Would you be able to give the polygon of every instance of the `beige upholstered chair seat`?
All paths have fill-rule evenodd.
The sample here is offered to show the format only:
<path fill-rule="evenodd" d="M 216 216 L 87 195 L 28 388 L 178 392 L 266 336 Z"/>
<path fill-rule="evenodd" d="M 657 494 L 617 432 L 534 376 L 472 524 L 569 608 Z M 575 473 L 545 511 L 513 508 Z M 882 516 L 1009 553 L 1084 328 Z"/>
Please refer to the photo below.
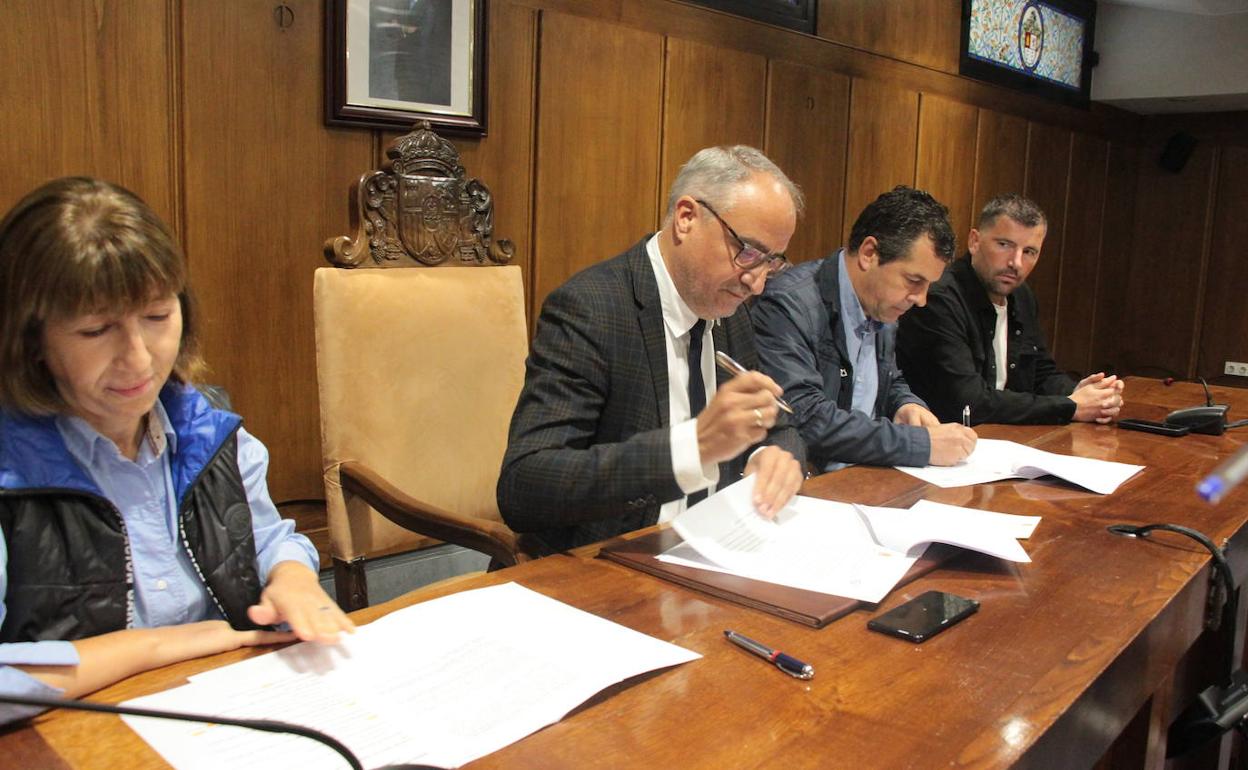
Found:
<path fill-rule="evenodd" d="M 520 269 L 514 265 L 480 270 L 433 269 L 371 270 L 317 269 L 315 280 L 317 358 L 334 363 L 321 368 L 320 387 L 326 488 L 339 489 L 339 465 L 354 460 L 431 506 L 501 523 L 494 489 L 507 439 L 507 426 L 523 382 L 527 341 Z M 413 543 L 412 533 L 379 517 L 331 510 L 344 503 L 339 493 L 328 498 L 334 552 L 347 560 Z"/>
<path fill-rule="evenodd" d="M 425 127 L 392 143 L 387 169 L 363 175 L 358 193 L 360 232 L 355 241 L 341 237 L 327 243 L 327 257 L 337 266 L 316 270 L 314 299 L 324 478 L 331 545 L 340 604 L 353 609 L 368 603 L 361 561 L 367 557 L 428 545 L 433 537 L 482 551 L 503 565 L 527 558 L 516 535 L 502 523 L 494 496 L 510 419 L 523 382 L 527 340 L 523 283 L 519 267 L 491 263 L 510 259 L 510 245 L 491 243 L 492 200 L 477 180 L 464 181 L 456 150 Z"/>

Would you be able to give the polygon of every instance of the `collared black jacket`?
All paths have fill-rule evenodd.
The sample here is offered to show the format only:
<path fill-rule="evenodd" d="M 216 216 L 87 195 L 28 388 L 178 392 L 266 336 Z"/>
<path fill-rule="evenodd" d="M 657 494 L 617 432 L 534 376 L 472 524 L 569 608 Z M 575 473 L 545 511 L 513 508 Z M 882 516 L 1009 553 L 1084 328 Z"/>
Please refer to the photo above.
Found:
<path fill-rule="evenodd" d="M 1073 418 L 1077 405 L 1068 397 L 1076 383 L 1059 369 L 1047 351 L 1038 320 L 1037 301 L 1031 289 L 1024 282 L 1007 297 L 1007 376 L 1004 390 L 995 390 L 996 364 L 992 346 L 997 314 L 967 255 L 953 263 L 929 292 L 926 307 L 914 307 L 901 318 L 896 356 L 911 386 L 942 421 L 960 421 L 964 407 L 969 405 L 972 423 L 1042 424 L 1066 423 Z"/>
<path fill-rule="evenodd" d="M 133 626 L 133 575 L 126 532 L 121 515 L 72 459 L 51 418 L 29 418 L 4 415 L 0 422 L 0 524 L 8 550 L 6 612 L 0 631 L 0 642 L 81 639 Z M 238 466 L 236 436 L 240 421 L 236 415 L 211 408 L 202 396 L 189 387 L 169 383 L 160 396 L 178 437 L 178 452 L 170 461 L 178 503 L 180 545 L 188 552 L 214 603 L 235 629 L 257 628 L 247 617 L 247 608 L 259 601 L 260 589 L 251 514 Z"/>

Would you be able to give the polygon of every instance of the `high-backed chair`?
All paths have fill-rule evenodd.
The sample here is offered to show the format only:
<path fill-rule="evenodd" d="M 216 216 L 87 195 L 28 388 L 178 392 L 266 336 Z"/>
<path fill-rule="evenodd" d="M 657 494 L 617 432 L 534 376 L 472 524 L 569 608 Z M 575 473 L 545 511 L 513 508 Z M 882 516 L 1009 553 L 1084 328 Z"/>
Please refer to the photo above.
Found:
<path fill-rule="evenodd" d="M 457 149 L 423 124 L 391 144 L 383 168 L 364 174 L 352 192 L 355 238 L 337 237 L 326 242 L 327 266 L 315 271 L 314 303 L 324 482 L 337 596 L 344 609 L 368 605 L 363 563 L 368 557 L 414 549 L 442 540 L 489 554 L 495 565 L 510 565 L 527 558 L 519 538 L 502 523 L 494 495 L 511 415 L 523 382 L 527 341 L 522 280 L 519 267 L 507 264 L 514 251 L 509 241 L 492 241 L 493 203 L 488 189 L 476 179 L 465 180 Z"/>

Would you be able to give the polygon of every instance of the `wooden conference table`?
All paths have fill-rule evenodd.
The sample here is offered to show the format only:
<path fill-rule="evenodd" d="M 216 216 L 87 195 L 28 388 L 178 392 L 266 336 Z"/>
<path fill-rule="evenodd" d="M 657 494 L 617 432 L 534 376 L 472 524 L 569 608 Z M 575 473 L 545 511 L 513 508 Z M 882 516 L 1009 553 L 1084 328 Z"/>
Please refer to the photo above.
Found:
<path fill-rule="evenodd" d="M 1191 693 L 1202 689 L 1218 659 L 1209 634 L 1202 634 L 1209 580 L 1209 555 L 1193 542 L 1168 535 L 1145 541 L 1111 535 L 1107 524 L 1173 522 L 1196 527 L 1220 543 L 1229 539 L 1237 580 L 1248 574 L 1248 484 L 1213 507 L 1195 498 L 1193 484 L 1243 443 L 1248 429 L 1218 437 L 1192 435 L 1178 439 L 1078 423 L 1070 426 L 982 426 L 981 436 L 1021 441 L 1042 449 L 1149 466 L 1110 496 L 1095 495 L 1059 481 L 1011 481 L 942 491 L 892 469 L 856 467 L 809 480 L 804 494 L 874 504 L 907 505 L 919 498 L 1044 518 L 1026 547 L 1034 561 L 1015 565 L 968 552 L 893 592 L 877 607 L 855 611 L 819 631 L 728 603 L 596 558 L 591 549 L 435 585 L 355 615 L 361 623 L 403 606 L 459 590 L 512 581 L 629 627 L 698 651 L 703 659 L 624 682 L 604 692 L 556 724 L 472 764 L 472 768 L 699 767 L 1085 767 L 1090 766 L 1161 767 L 1167 725 Z M 164 761 L 116 717 L 56 711 L 0 734 L 0 766 L 37 768 L 161 768 Z M 920 646 L 867 631 L 866 619 L 932 588 L 979 599 L 979 613 Z M 259 653 L 243 650 L 145 673 L 95 694 L 94 699 L 115 702 L 180 684 L 190 674 Z M 1204 402 L 1199 386 L 1132 379 L 1123 415 L 1158 419 L 1170 408 Z M 787 651 L 817 668 L 813 681 L 794 680 L 724 641 L 722 631 L 730 628 Z M 1217 401 L 1231 403 L 1230 419 L 1248 415 L 1248 391 L 1215 387 Z"/>

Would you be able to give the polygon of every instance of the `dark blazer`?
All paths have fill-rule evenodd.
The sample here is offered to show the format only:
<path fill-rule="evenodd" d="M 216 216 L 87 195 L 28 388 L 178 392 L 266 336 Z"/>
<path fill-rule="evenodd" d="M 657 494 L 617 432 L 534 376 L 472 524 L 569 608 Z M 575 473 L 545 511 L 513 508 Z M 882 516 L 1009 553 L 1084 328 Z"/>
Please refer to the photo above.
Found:
<path fill-rule="evenodd" d="M 499 508 L 506 523 L 515 531 L 533 533 L 555 552 L 594 542 L 657 523 L 660 505 L 683 496 L 671 467 L 668 380 L 664 328 L 658 288 L 646 251 L 647 237 L 623 254 L 579 272 L 546 298 L 526 366 L 526 379 L 513 417 L 497 490 Z M 757 368 L 758 362 L 749 316 L 744 306 L 713 328 L 714 344 L 748 368 Z M 804 447 L 794 427 L 779 421 L 764 443 L 780 445 L 804 463 Z M 720 464 L 720 486 L 740 476 L 751 449 L 732 461 Z"/>
<path fill-rule="evenodd" d="M 1021 284 L 1007 297 L 1007 376 L 1004 390 L 995 390 L 996 364 L 992 347 L 997 314 L 967 255 L 953 263 L 930 291 L 926 307 L 911 309 L 901 318 L 897 354 L 916 393 L 925 399 L 941 421 L 960 420 L 964 406 L 970 406 L 972 423 L 1049 424 L 1070 422 L 1077 408 L 1069 397 L 1077 383 L 1060 370 L 1047 350 L 1039 323 L 1037 301 L 1029 285 Z"/>
<path fill-rule="evenodd" d="M 854 362 L 849 360 L 841 318 L 838 263 L 843 257 L 843 250 L 824 259 L 801 264 L 770 280 L 751 311 L 763 371 L 784 388 L 786 398 L 793 407 L 812 462 L 824 471 L 841 463 L 926 466 L 930 458 L 930 437 L 926 429 L 891 422 L 898 408 L 911 402 L 926 406 L 910 389 L 895 360 L 896 324 L 885 324 L 875 334 L 878 392 L 871 416 L 852 410 Z"/>

